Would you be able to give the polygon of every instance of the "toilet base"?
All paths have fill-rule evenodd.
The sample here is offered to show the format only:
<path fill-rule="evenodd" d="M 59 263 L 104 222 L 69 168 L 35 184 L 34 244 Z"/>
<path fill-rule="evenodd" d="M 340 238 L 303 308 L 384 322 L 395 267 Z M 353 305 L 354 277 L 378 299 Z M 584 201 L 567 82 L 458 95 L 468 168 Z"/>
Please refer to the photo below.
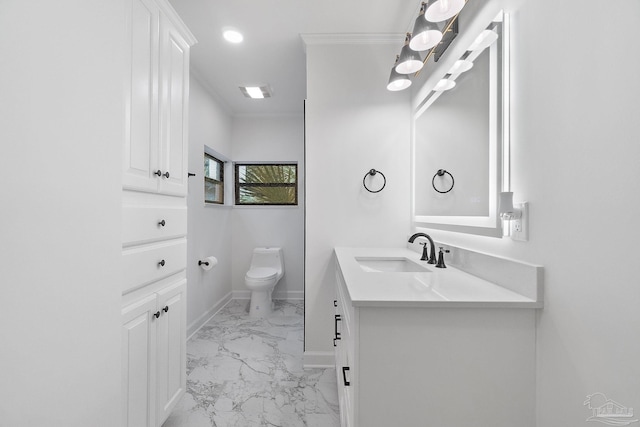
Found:
<path fill-rule="evenodd" d="M 271 291 L 252 291 L 250 304 L 249 311 L 249 316 L 256 318 L 263 318 L 267 317 L 271 315 L 273 311 L 273 303 L 271 297 Z"/>

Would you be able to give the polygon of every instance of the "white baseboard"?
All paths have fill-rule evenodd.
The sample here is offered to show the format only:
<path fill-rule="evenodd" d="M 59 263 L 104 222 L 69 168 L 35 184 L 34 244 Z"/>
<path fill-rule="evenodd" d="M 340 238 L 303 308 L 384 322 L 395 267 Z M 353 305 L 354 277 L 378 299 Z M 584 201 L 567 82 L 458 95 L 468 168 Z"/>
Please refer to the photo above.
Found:
<path fill-rule="evenodd" d="M 331 368 L 335 367 L 335 356 L 334 352 L 309 351 L 305 351 L 303 358 L 303 368 Z"/>
<path fill-rule="evenodd" d="M 304 291 L 276 291 L 273 295 L 272 299 L 283 300 L 304 300 Z M 251 295 L 251 291 L 247 290 L 233 290 L 232 293 L 232 299 L 245 300 L 249 300 Z"/>
<path fill-rule="evenodd" d="M 203 326 L 228 303 L 228 302 L 232 300 L 232 293 L 230 292 L 221 299 L 221 300 L 216 303 L 208 310 L 204 313 L 197 319 L 190 324 L 187 328 L 187 341 L 192 338 L 195 333 Z"/>

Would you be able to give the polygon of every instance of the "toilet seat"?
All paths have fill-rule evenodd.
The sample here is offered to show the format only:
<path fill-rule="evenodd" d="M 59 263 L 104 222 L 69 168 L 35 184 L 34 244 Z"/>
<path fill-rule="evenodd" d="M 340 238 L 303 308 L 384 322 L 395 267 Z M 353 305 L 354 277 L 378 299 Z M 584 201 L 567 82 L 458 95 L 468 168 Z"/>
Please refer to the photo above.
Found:
<path fill-rule="evenodd" d="M 246 274 L 246 278 L 255 281 L 268 281 L 275 278 L 278 274 L 276 269 L 272 268 L 264 267 L 260 267 L 258 268 L 254 268 L 249 270 Z"/>

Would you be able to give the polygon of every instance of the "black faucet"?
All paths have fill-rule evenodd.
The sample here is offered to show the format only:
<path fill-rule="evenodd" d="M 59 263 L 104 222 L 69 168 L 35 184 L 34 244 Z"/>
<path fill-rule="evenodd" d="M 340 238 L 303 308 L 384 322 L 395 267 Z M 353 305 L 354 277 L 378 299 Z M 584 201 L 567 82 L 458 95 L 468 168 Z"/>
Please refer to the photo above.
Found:
<path fill-rule="evenodd" d="M 423 255 L 422 260 L 428 260 L 428 264 L 436 264 L 435 246 L 434 242 L 430 236 L 425 233 L 419 232 L 421 233 L 416 233 L 411 236 L 408 241 L 409 243 L 413 243 L 417 237 L 425 237 L 429 241 L 430 247 L 430 253 L 429 258 L 426 258 L 426 242 L 423 251 Z"/>

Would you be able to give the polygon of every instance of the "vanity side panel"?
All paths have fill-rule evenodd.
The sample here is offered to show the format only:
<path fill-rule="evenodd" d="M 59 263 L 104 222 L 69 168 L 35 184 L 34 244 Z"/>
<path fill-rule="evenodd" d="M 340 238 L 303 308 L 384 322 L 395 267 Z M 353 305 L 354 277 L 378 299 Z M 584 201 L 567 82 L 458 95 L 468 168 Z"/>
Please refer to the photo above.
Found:
<path fill-rule="evenodd" d="M 358 376 L 359 425 L 370 427 L 395 425 L 412 426 L 456 426 L 471 425 L 501 427 L 535 427 L 535 311 L 526 309 L 488 309 L 360 308 L 359 329 L 360 354 Z"/>

